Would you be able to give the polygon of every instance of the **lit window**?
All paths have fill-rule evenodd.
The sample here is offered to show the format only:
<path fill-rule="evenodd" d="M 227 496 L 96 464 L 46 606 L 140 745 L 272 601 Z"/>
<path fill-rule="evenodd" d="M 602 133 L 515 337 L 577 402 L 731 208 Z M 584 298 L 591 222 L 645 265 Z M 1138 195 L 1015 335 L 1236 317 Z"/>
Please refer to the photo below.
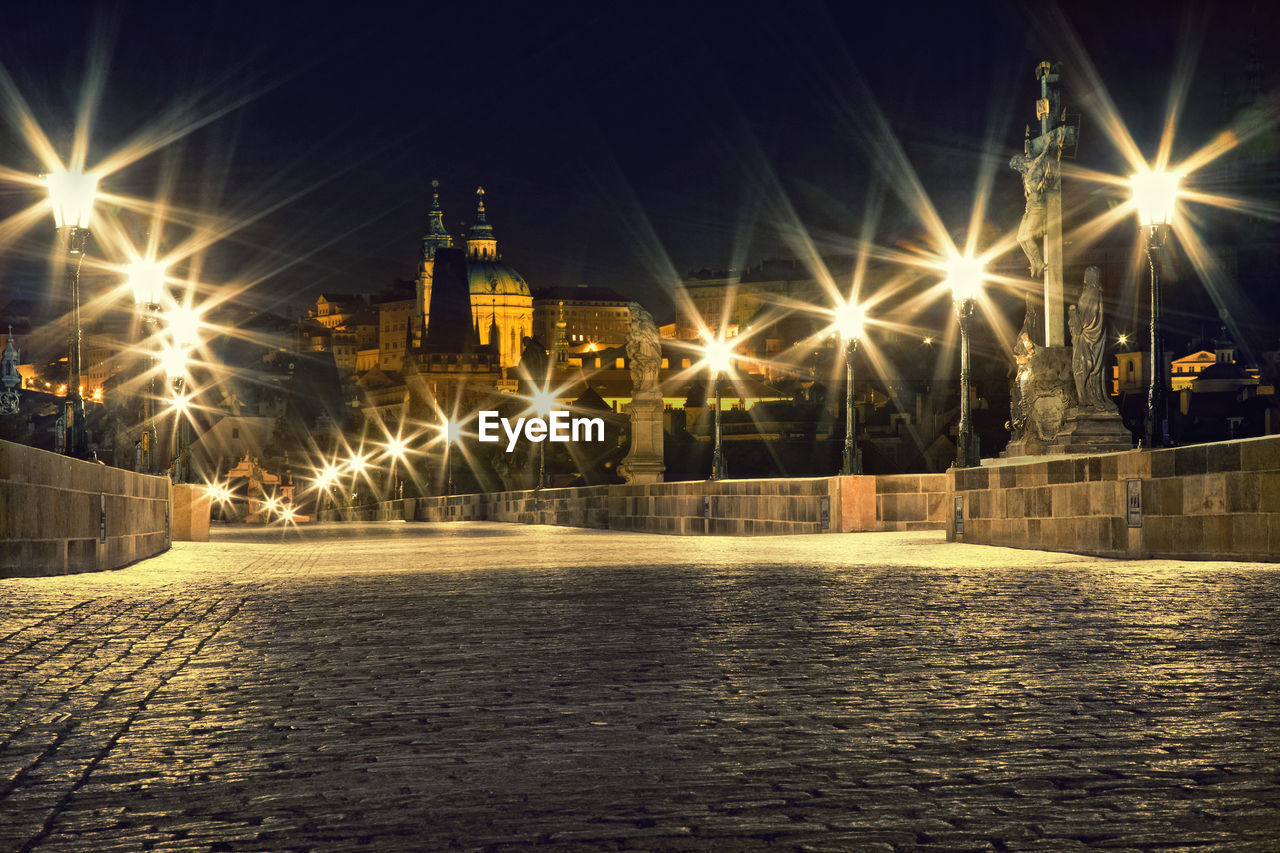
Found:
<path fill-rule="evenodd" d="M 624 358 L 619 357 L 615 359 L 615 368 L 621 369 L 625 367 Z"/>
<path fill-rule="evenodd" d="M 661 369 L 665 369 L 669 367 L 669 358 L 663 358 L 661 362 Z"/>
<path fill-rule="evenodd" d="M 689 368 L 691 365 L 691 360 L 688 358 L 683 358 L 681 364 L 681 368 Z"/>

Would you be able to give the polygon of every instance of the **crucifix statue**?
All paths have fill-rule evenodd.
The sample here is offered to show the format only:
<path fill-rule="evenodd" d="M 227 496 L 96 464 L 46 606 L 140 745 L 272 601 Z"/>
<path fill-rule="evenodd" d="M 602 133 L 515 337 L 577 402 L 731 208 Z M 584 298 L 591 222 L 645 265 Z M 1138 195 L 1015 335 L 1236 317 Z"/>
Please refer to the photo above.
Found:
<path fill-rule="evenodd" d="M 1066 344 L 1065 331 L 1062 250 L 1062 211 L 1060 161 L 1064 149 L 1075 145 L 1076 128 L 1066 124 L 1058 87 L 1059 77 L 1056 66 L 1043 61 L 1037 66 L 1036 76 L 1041 86 L 1041 98 L 1037 100 L 1036 110 L 1041 132 L 1032 139 L 1029 127 L 1023 153 L 1013 156 L 1009 165 L 1022 176 L 1026 206 L 1018 234 L 1018 240 L 1029 262 L 1031 276 L 1044 279 L 1043 325 L 1045 346 L 1062 346 Z"/>

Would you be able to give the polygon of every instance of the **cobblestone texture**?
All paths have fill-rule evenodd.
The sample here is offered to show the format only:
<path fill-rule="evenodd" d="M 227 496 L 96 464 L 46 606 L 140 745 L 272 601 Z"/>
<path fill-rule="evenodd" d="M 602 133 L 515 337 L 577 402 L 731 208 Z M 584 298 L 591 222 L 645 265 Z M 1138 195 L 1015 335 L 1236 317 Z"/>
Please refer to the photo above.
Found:
<path fill-rule="evenodd" d="M 941 532 L 692 540 L 539 526 L 392 524 L 317 526 L 300 533 L 225 531 L 118 572 L 0 582 L 0 850 L 554 849 L 559 850 L 1276 850 L 1280 844 L 1280 568 L 1241 564 L 1130 563 L 946 543 Z"/>

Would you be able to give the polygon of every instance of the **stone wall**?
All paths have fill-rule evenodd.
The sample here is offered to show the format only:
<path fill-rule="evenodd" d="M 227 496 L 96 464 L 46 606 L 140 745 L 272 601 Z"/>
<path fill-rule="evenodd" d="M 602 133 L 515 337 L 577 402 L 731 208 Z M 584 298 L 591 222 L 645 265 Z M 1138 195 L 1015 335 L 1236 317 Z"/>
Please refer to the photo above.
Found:
<path fill-rule="evenodd" d="M 840 530 L 845 532 L 944 529 L 946 521 L 945 515 L 948 499 L 946 474 L 920 474 L 916 475 L 866 475 L 838 477 L 840 516 Z"/>
<path fill-rule="evenodd" d="M 208 542 L 210 537 L 210 521 L 211 499 L 208 488 L 201 484 L 173 484 L 171 492 L 170 533 L 172 541 L 187 541 Z"/>
<path fill-rule="evenodd" d="M 610 529 L 676 534 L 792 534 L 837 532 L 839 519 L 837 478 L 810 478 L 806 479 L 785 479 L 690 481 L 608 487 L 608 525 Z"/>
<path fill-rule="evenodd" d="M 954 494 L 946 518 L 948 540 L 1119 557 L 1160 557 L 1202 559 L 1280 560 L 1280 435 L 1147 452 L 1138 451 L 955 471 L 946 474 Z M 1136 504 L 1132 513 L 1127 490 L 1129 480 L 1137 481 Z M 963 532 L 957 532 L 955 500 L 963 501 Z"/>
<path fill-rule="evenodd" d="M 715 534 L 760 535 L 841 532 L 868 530 L 943 529 L 946 504 L 946 475 L 920 475 L 672 482 L 585 487 L 432 497 L 389 502 L 363 507 L 326 510 L 317 515 L 320 521 L 386 520 L 449 521 L 482 520 L 689 535 Z M 856 505 L 866 511 L 861 514 L 847 508 Z"/>
<path fill-rule="evenodd" d="M 166 477 L 142 475 L 0 440 L 0 576 L 33 576 L 118 568 L 165 551 L 170 547 L 169 529 L 170 483 Z"/>

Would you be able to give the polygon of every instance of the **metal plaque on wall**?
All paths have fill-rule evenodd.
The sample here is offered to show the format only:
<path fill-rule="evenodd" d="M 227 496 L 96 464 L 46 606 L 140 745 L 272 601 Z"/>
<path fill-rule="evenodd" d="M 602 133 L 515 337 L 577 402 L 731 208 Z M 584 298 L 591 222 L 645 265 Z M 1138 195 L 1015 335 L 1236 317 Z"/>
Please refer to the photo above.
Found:
<path fill-rule="evenodd" d="M 822 497 L 820 500 L 820 528 L 826 530 L 830 528 L 830 520 L 831 510 L 829 497 Z"/>
<path fill-rule="evenodd" d="M 962 535 L 964 532 L 964 498 L 960 496 L 955 497 L 954 512 L 954 521 L 955 533 Z"/>
<path fill-rule="evenodd" d="M 1141 528 L 1143 524 L 1142 491 L 1142 479 L 1126 479 L 1126 515 L 1128 528 Z"/>

